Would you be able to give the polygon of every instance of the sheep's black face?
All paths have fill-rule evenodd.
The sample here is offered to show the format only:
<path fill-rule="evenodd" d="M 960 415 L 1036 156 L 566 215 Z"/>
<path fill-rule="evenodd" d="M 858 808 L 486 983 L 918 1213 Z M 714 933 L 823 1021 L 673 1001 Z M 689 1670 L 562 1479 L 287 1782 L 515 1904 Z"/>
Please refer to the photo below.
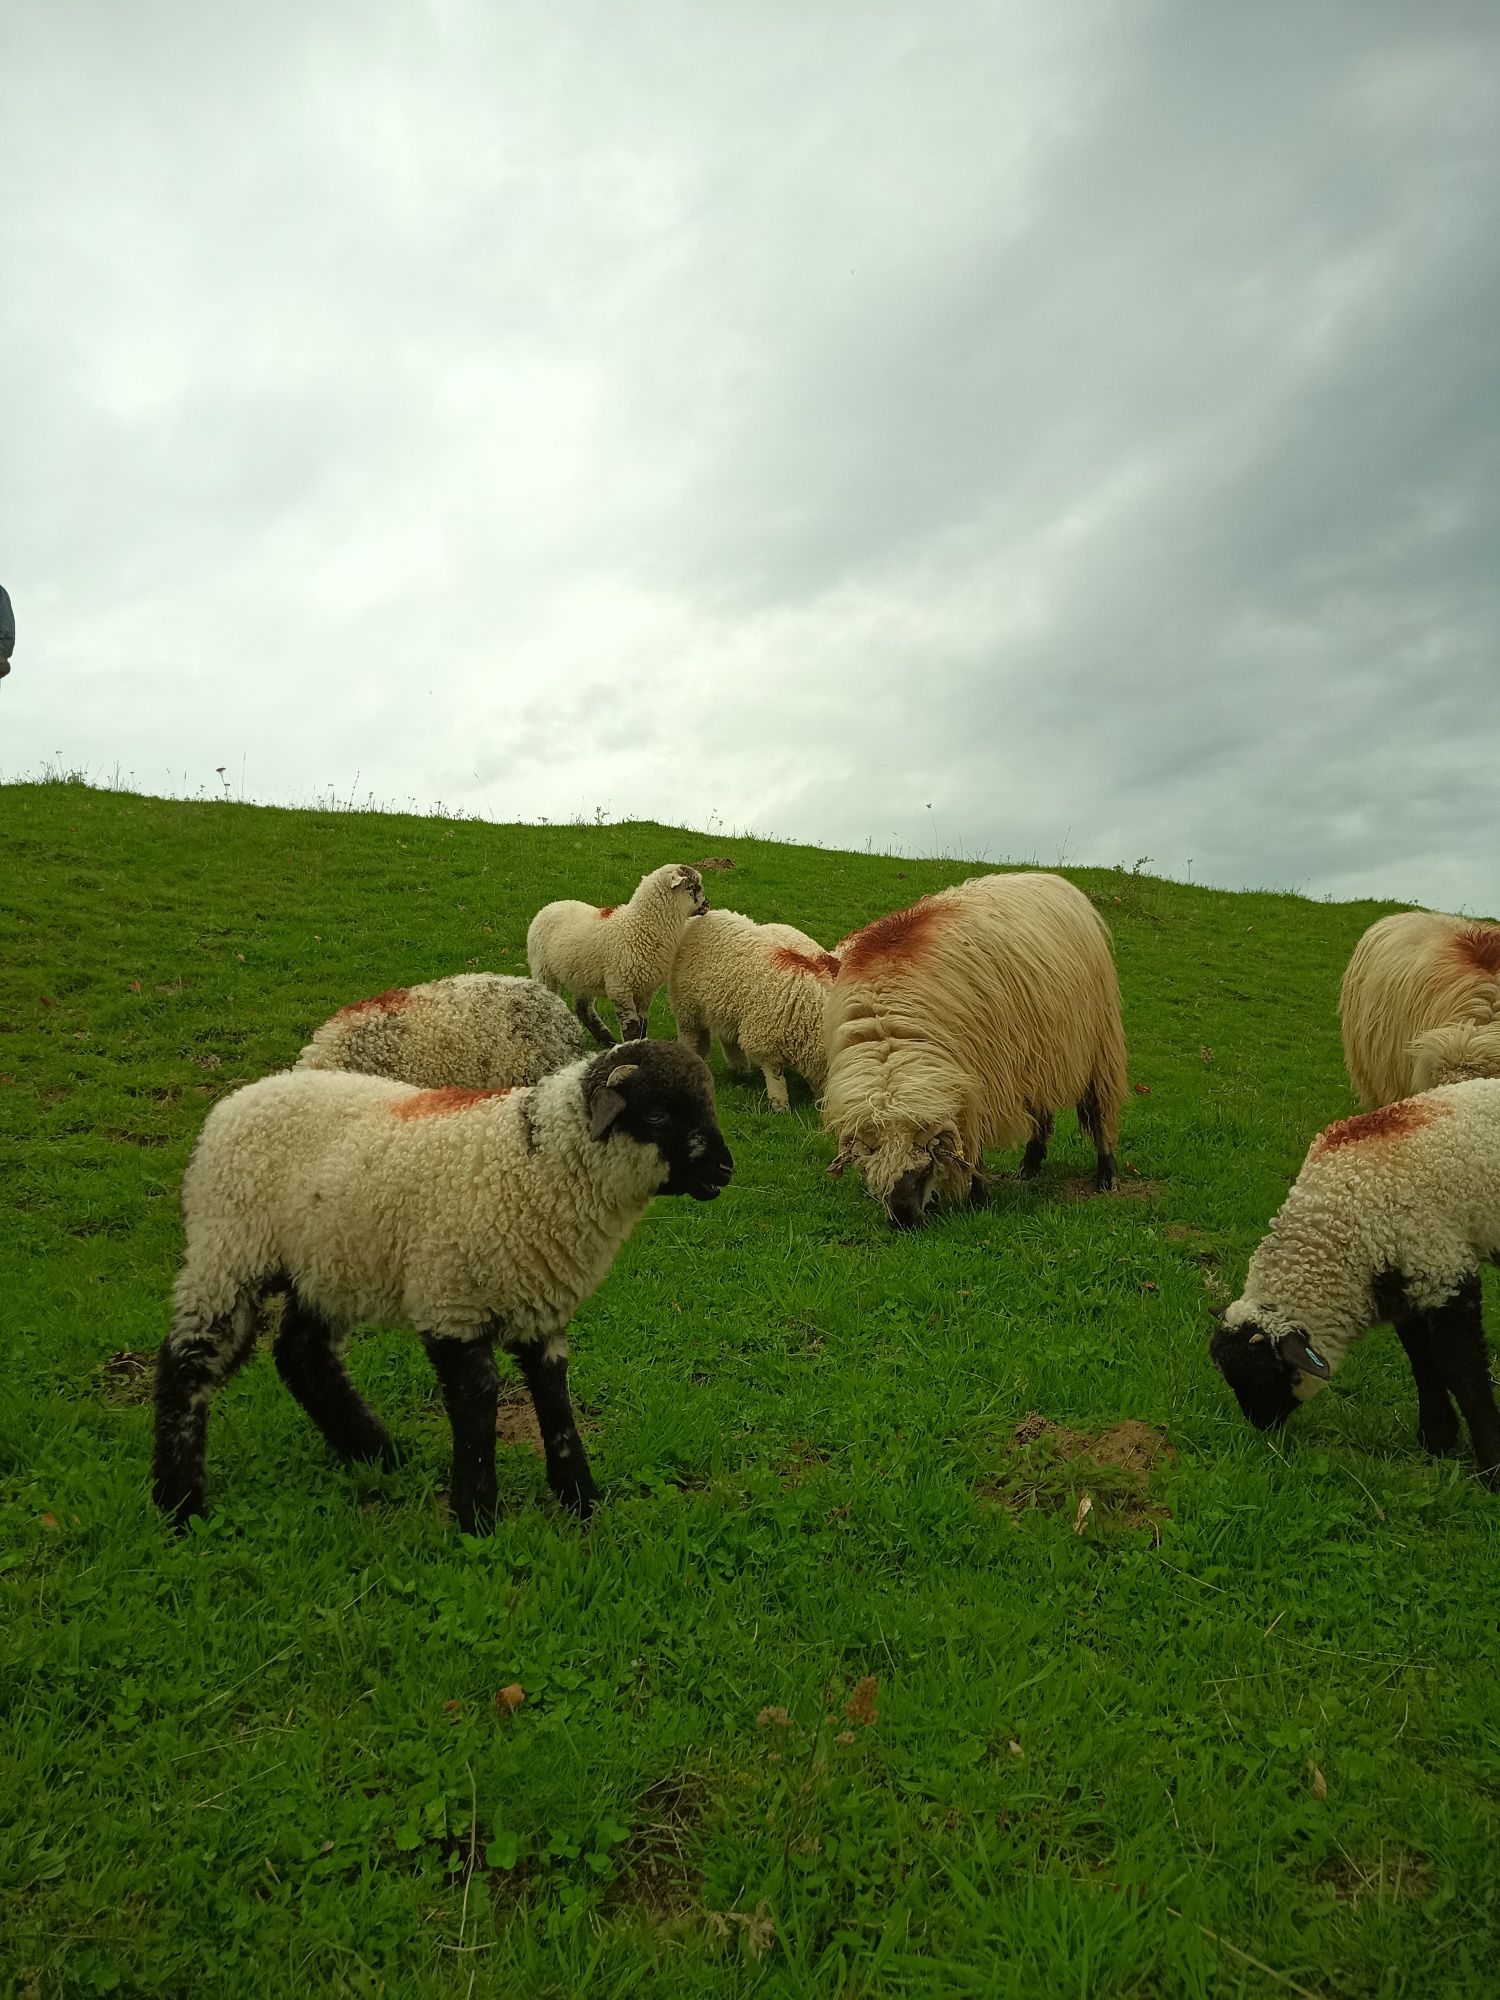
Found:
<path fill-rule="evenodd" d="M 1303 1399 L 1297 1392 L 1303 1376 L 1314 1376 L 1326 1381 L 1331 1371 L 1301 1331 L 1295 1330 L 1278 1335 L 1259 1326 L 1252 1318 L 1231 1326 L 1220 1323 L 1211 1338 L 1211 1358 L 1233 1390 L 1245 1416 L 1259 1430 L 1269 1430 L 1283 1423 Z"/>
<path fill-rule="evenodd" d="M 925 1167 L 912 1168 L 902 1175 L 893 1188 L 886 1202 L 887 1217 L 893 1227 L 905 1230 L 917 1228 L 922 1224 L 925 1210 L 931 1197 L 934 1174 L 930 1163 Z"/>
<path fill-rule="evenodd" d="M 660 1191 L 705 1201 L 715 1199 L 732 1177 L 733 1161 L 717 1122 L 711 1073 L 699 1057 L 677 1043 L 644 1041 L 600 1056 L 587 1070 L 584 1085 L 592 1135 L 601 1141 L 617 1133 L 655 1149 L 669 1173 Z"/>

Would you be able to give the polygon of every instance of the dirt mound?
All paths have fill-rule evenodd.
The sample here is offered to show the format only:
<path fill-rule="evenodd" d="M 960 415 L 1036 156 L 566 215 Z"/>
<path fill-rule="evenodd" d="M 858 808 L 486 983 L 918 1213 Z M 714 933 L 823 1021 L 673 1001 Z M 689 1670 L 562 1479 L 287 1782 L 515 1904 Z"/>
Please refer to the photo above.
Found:
<path fill-rule="evenodd" d="M 1092 1436 L 1056 1423 L 1033 1411 L 1021 1420 L 1012 1433 L 1014 1461 L 1002 1478 L 979 1489 L 1016 1513 L 1038 1506 L 1056 1511 L 1075 1510 L 1074 1529 L 1082 1534 L 1090 1524 L 1136 1527 L 1169 1518 L 1169 1509 L 1149 1498 L 1151 1477 L 1162 1463 L 1172 1463 L 1176 1453 L 1160 1432 L 1137 1420 L 1125 1419 Z"/>

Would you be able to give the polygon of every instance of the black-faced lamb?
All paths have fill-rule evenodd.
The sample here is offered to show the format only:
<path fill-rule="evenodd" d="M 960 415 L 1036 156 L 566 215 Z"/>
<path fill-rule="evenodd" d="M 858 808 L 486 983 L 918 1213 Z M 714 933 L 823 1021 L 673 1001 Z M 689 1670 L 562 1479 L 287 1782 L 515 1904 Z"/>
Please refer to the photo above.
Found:
<path fill-rule="evenodd" d="M 655 1193 L 714 1199 L 733 1174 L 705 1065 L 672 1042 L 589 1057 L 518 1091 L 427 1090 L 353 1073 L 295 1069 L 244 1087 L 210 1112 L 183 1181 L 186 1252 L 156 1373 L 155 1502 L 179 1520 L 202 1511 L 208 1403 L 253 1350 L 261 1300 L 279 1291 L 285 1303 L 273 1354 L 283 1382 L 343 1459 L 392 1462 L 392 1441 L 349 1379 L 340 1348 L 359 1321 L 411 1324 L 438 1374 L 453 1436 L 452 1509 L 466 1532 L 489 1529 L 496 1505 L 497 1342 L 516 1358 L 536 1406 L 551 1491 L 581 1516 L 598 1496 L 568 1400 L 566 1329 L 579 1304 L 593 1292 Z"/>
<path fill-rule="evenodd" d="M 611 1047 L 614 1042 L 592 1003 L 602 995 L 615 1006 L 624 1041 L 645 1038 L 651 1002 L 667 978 L 686 923 L 710 907 L 696 868 L 670 863 L 643 876 L 627 904 L 602 908 L 574 900 L 553 901 L 537 912 L 528 929 L 526 951 L 531 974 L 554 992 L 571 992 L 580 1019 L 599 1043 Z"/>
<path fill-rule="evenodd" d="M 1500 1076 L 1500 925 L 1426 911 L 1409 911 L 1382 918 L 1364 932 L 1343 975 L 1339 1005 L 1347 1069 L 1358 1098 L 1368 1109 L 1468 1077 Z"/>
<path fill-rule="evenodd" d="M 1119 994 L 1108 931 L 1085 896 L 1058 875 L 1025 872 L 979 876 L 866 926 L 841 943 L 825 1006 L 828 1064 L 822 1115 L 840 1145 L 831 1173 L 854 1161 L 894 1226 L 915 1227 L 933 1199 L 978 1193 L 983 1147 L 1026 1142 L 1019 1174 L 1031 1178 L 1045 1160 L 1055 1109 L 1071 1104 L 1096 1154 L 1096 1188 L 1108 1191 L 1116 1182 L 1115 1148 L 1127 1073 Z"/>
<path fill-rule="evenodd" d="M 427 1089 L 451 1087 L 485 1090 L 529 1085 L 589 1052 L 589 1040 L 564 1001 L 532 978 L 492 973 L 464 973 L 405 988 L 394 988 L 342 1008 L 318 1029 L 297 1058 L 296 1068 L 351 1071 L 386 1077 Z"/>
<path fill-rule="evenodd" d="M 1250 1422 L 1269 1430 L 1327 1385 L 1351 1347 L 1374 1323 L 1391 1322 L 1410 1360 L 1418 1398 L 1418 1435 L 1425 1450 L 1444 1454 L 1456 1447 L 1460 1414 L 1468 1426 L 1483 1480 L 1500 1484 L 1500 1429 L 1482 1326 L 1480 1266 L 1500 1254 L 1500 1080 L 1484 1079 L 1445 1086 L 1330 1125 L 1313 1143 L 1300 1174 L 1250 1263 L 1243 1295 L 1219 1316 L 1209 1351 Z"/>
<path fill-rule="evenodd" d="M 781 923 L 760 924 L 736 912 L 716 908 L 684 929 L 669 978 L 668 993 L 680 1040 L 706 1060 L 712 1039 L 719 1039 L 729 1066 L 739 1072 L 762 1069 L 771 1110 L 785 1113 L 790 1107 L 784 1071 L 790 1069 L 804 1078 L 815 1093 L 822 1088 L 826 1071 L 823 1000 L 838 961 L 805 932 Z"/>

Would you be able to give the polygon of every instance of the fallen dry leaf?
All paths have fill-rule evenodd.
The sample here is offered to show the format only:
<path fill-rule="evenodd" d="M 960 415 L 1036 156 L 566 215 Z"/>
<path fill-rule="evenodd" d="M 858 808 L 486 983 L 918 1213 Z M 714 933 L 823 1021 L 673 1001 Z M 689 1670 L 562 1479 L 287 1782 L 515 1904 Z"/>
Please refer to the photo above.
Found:
<path fill-rule="evenodd" d="M 708 1911 L 704 1914 L 720 1936 L 729 1936 L 731 1924 L 742 1927 L 745 1943 L 754 1958 L 761 1959 L 776 1940 L 775 1926 L 764 1904 L 760 1904 L 753 1916 L 733 1911 L 722 1912 Z"/>
<path fill-rule="evenodd" d="M 1326 1799 L 1328 1791 L 1326 1779 L 1320 1768 L 1310 1762 L 1309 1766 L 1310 1780 L 1310 1787 L 1313 1797 L 1320 1800 Z"/>
<path fill-rule="evenodd" d="M 1152 1094 L 1151 1087 L 1141 1083 L 1136 1083 L 1132 1087 L 1135 1094 L 1144 1095 Z"/>
<path fill-rule="evenodd" d="M 524 1688 L 518 1683 L 513 1683 L 499 1689 L 495 1698 L 497 1710 L 506 1713 L 513 1712 L 521 1706 L 525 1699 Z"/>
<path fill-rule="evenodd" d="M 43 1512 L 40 1517 L 41 1525 L 54 1532 L 59 1531 L 59 1524 L 55 1515 L 50 1512 Z"/>
<path fill-rule="evenodd" d="M 1012 1738 L 1007 1740 L 1007 1750 L 1013 1757 L 1020 1758 L 1024 1757 L 1024 1750 L 1016 1739 Z"/>
<path fill-rule="evenodd" d="M 1074 1534 L 1083 1534 L 1089 1517 L 1093 1511 L 1093 1499 L 1085 1493 L 1079 1501 L 1074 1523 Z"/>
<path fill-rule="evenodd" d="M 857 1727 L 873 1727 L 877 1721 L 876 1698 L 878 1690 L 878 1679 L 873 1676 L 866 1676 L 859 1681 L 844 1704 L 843 1710 L 846 1721 Z"/>

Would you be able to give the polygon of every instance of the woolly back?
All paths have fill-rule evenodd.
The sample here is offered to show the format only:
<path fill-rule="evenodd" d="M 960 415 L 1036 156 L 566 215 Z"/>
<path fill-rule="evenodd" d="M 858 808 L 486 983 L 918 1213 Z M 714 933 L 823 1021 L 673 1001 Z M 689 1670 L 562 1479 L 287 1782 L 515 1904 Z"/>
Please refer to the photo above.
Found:
<path fill-rule="evenodd" d="M 1493 1074 L 1500 1036 L 1486 1032 L 1500 1027 L 1500 926 L 1423 910 L 1387 916 L 1373 924 L 1359 940 L 1342 980 L 1339 1006 L 1346 1064 L 1356 1095 L 1371 1108 L 1459 1076 Z M 1444 1031 L 1469 1030 L 1455 1036 Z"/>
<path fill-rule="evenodd" d="M 1028 872 L 978 877 L 877 921 L 843 941 L 824 1007 L 829 1070 L 823 1096 L 824 1119 L 843 1143 L 879 1146 L 901 1131 L 926 1139 L 945 1124 L 954 1128 L 971 1160 L 983 1144 L 1018 1144 L 1030 1131 L 1029 1105 L 1044 1111 L 1077 1102 L 1092 1082 L 1107 1120 L 1117 1115 L 1126 1080 L 1118 987 L 1107 930 L 1086 897 L 1058 875 Z"/>

